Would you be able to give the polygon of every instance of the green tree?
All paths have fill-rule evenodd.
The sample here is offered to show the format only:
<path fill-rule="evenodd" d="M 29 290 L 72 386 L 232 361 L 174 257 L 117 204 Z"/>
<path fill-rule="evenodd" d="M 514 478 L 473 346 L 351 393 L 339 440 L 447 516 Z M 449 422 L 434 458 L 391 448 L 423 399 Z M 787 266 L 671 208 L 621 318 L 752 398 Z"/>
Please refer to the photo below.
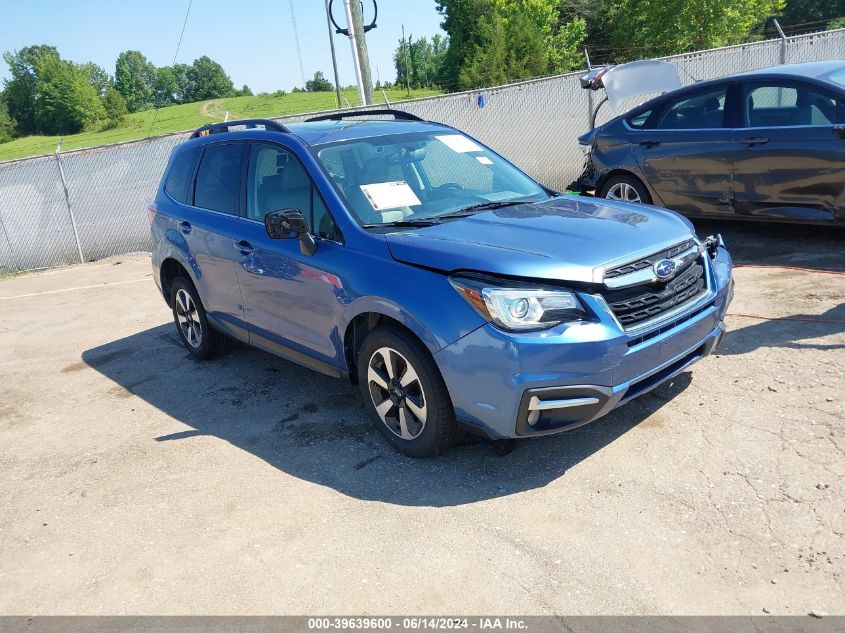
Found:
<path fill-rule="evenodd" d="M 441 84 L 444 62 L 448 47 L 448 40 L 437 34 L 430 41 L 424 37 L 414 40 L 411 35 L 406 39 L 401 39 L 394 53 L 394 63 L 397 75 L 396 85 L 417 88 L 433 86 Z"/>
<path fill-rule="evenodd" d="M 187 68 L 186 75 L 189 83 L 188 87 L 187 102 L 193 102 L 234 96 L 235 90 L 231 79 L 225 72 L 221 65 L 207 56 L 203 56 L 193 61 L 191 66 Z"/>
<path fill-rule="evenodd" d="M 253 92 L 252 91 L 249 87 L 248 85 L 244 84 L 241 89 L 237 90 L 236 92 L 236 96 L 253 96 Z"/>
<path fill-rule="evenodd" d="M 583 17 L 566 10 L 566 3 L 556 0 L 436 0 L 438 11 L 445 17 L 442 26 L 449 36 L 449 45 L 442 62 L 441 85 L 449 89 L 476 87 L 576 69 L 583 66 L 581 47 L 587 35 L 586 21 Z"/>
<path fill-rule="evenodd" d="M 396 84 L 401 87 L 410 87 L 410 78 L 412 74 L 410 70 L 411 62 L 409 40 L 403 37 L 400 41 L 394 53 L 394 64 L 397 76 L 396 80 Z"/>
<path fill-rule="evenodd" d="M 784 0 L 660 0 L 620 0 L 614 20 L 614 46 L 637 49 L 637 57 L 649 57 L 734 44 L 746 41 L 755 29 L 761 27 L 769 17 L 776 16 L 784 8 Z"/>
<path fill-rule="evenodd" d="M 8 66 L 11 78 L 4 81 L 4 98 L 10 117 L 16 121 L 17 132 L 22 135 L 33 134 L 39 132 L 35 109 L 37 93 L 42 83 L 37 68 L 42 59 L 49 57 L 60 58 L 57 49 L 51 46 L 40 45 L 26 47 L 18 51 L 4 53 L 3 58 Z"/>
<path fill-rule="evenodd" d="M 560 73 L 581 68 L 584 62 L 581 46 L 587 36 L 586 23 L 583 17 L 573 15 L 568 21 L 563 18 L 568 14 L 562 10 L 562 3 L 557 0 L 494 0 L 495 11 L 507 22 L 514 19 L 525 20 L 518 28 L 525 34 L 532 27 L 540 33 L 547 49 L 549 67 L 547 72 Z"/>
<path fill-rule="evenodd" d="M 321 71 L 316 71 L 312 79 L 306 81 L 305 90 L 309 92 L 330 92 L 334 90 L 334 85 L 329 81 L 325 77 Z"/>
<path fill-rule="evenodd" d="M 177 72 L 173 67 L 165 66 L 156 69 L 153 84 L 153 94 L 152 101 L 154 106 L 158 108 L 180 103 L 180 93 L 179 78 Z"/>
<path fill-rule="evenodd" d="M 9 114 L 8 108 L 4 99 L 4 95 L 0 92 L 0 143 L 8 142 L 13 139 L 16 127 L 16 122 Z"/>
<path fill-rule="evenodd" d="M 783 25 L 798 24 L 830 20 L 845 16 L 845 0 L 788 0 L 779 19 Z"/>
<path fill-rule="evenodd" d="M 521 13 L 515 13 L 506 20 L 495 11 L 483 19 L 480 25 L 484 43 L 474 48 L 469 59 L 464 65 L 459 75 L 459 84 L 462 90 L 501 84 L 542 75 L 549 70 L 549 52 L 542 34 L 531 21 L 528 15 Z"/>
<path fill-rule="evenodd" d="M 102 99 L 107 121 L 107 127 L 112 128 L 119 127 L 125 120 L 128 110 L 126 102 L 122 95 L 117 90 L 114 86 L 109 86 L 106 91 Z"/>
<path fill-rule="evenodd" d="M 100 97 L 104 96 L 107 90 L 113 83 L 112 79 L 105 69 L 92 62 L 88 62 L 80 66 L 89 79 L 89 81 L 94 87 Z"/>
<path fill-rule="evenodd" d="M 152 105 L 153 100 L 154 84 L 156 74 L 154 65 L 140 52 L 131 50 L 120 53 L 116 61 L 115 76 L 115 86 L 117 90 L 124 98 L 131 113 L 147 108 Z"/>
<path fill-rule="evenodd" d="M 484 44 L 481 25 L 492 12 L 492 0 L 435 0 L 437 10 L 444 18 L 441 26 L 449 37 L 449 46 L 444 59 L 440 85 L 447 90 L 454 90 L 458 88 L 460 72 L 463 67 L 476 48 Z"/>
<path fill-rule="evenodd" d="M 55 56 L 49 55 L 39 60 L 36 69 L 40 82 L 36 95 L 35 114 L 39 132 L 50 134 L 69 134 L 81 131 L 105 117 L 105 111 L 95 87 L 91 84 L 89 75 L 83 67 Z"/>

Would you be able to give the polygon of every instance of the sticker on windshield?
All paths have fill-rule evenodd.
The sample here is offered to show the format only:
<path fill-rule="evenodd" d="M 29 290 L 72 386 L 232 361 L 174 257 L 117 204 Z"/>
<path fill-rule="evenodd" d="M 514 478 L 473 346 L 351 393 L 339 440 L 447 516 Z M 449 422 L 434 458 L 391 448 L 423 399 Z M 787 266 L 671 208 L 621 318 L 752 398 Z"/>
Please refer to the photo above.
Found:
<path fill-rule="evenodd" d="M 493 161 L 487 157 L 485 156 L 477 156 L 476 159 L 478 162 L 484 165 L 492 165 Z"/>
<path fill-rule="evenodd" d="M 378 211 L 421 205 L 421 202 L 410 187 L 405 181 L 388 182 L 360 185 L 362 191 L 374 209 Z"/>
<path fill-rule="evenodd" d="M 458 153 L 476 152 L 483 151 L 483 148 L 470 139 L 462 135 L 456 134 L 452 135 L 440 135 L 436 136 L 437 139 L 448 146 L 449 148 Z"/>

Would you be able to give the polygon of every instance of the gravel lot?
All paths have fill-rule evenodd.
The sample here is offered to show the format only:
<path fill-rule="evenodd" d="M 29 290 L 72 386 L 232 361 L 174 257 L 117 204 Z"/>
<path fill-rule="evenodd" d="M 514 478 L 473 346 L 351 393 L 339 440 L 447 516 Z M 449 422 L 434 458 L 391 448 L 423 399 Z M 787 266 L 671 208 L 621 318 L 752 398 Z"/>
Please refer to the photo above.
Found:
<path fill-rule="evenodd" d="M 197 364 L 180 346 L 168 311 L 154 287 L 147 255 L 132 256 L 0 281 L 0 614 L 466 613 L 563 614 L 772 614 L 845 613 L 845 276 L 781 269 L 739 268 L 733 314 L 824 319 L 838 322 L 770 321 L 732 315 L 722 349 L 678 378 L 593 424 L 562 436 L 519 443 L 513 453 L 499 457 L 485 442 L 468 442 L 439 459 L 414 461 L 394 453 L 371 428 L 355 388 L 243 346 L 218 361 Z M 845 271 L 845 232 L 827 229 L 730 225 L 723 232 L 738 262 Z M 723 229 L 709 222 L 699 233 Z"/>

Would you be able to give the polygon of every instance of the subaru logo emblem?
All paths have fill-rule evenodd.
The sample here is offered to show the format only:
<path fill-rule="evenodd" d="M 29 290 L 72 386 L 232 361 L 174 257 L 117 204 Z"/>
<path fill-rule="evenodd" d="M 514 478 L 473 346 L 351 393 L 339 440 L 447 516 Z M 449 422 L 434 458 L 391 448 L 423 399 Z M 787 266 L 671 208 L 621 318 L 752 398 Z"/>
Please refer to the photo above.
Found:
<path fill-rule="evenodd" d="M 676 266 L 674 261 L 667 259 L 663 259 L 653 264 L 653 270 L 656 276 L 660 279 L 669 279 L 674 275 Z"/>

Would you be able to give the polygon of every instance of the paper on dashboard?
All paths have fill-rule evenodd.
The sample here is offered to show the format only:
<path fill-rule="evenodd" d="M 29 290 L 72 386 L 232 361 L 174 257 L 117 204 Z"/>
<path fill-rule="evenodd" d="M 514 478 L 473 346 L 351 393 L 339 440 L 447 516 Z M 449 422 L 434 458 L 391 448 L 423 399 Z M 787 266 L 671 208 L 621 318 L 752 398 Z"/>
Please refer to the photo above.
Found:
<path fill-rule="evenodd" d="M 372 206 L 374 210 L 379 211 L 421 205 L 421 202 L 408 184 L 404 181 L 389 182 L 360 185 L 361 190 Z"/>

